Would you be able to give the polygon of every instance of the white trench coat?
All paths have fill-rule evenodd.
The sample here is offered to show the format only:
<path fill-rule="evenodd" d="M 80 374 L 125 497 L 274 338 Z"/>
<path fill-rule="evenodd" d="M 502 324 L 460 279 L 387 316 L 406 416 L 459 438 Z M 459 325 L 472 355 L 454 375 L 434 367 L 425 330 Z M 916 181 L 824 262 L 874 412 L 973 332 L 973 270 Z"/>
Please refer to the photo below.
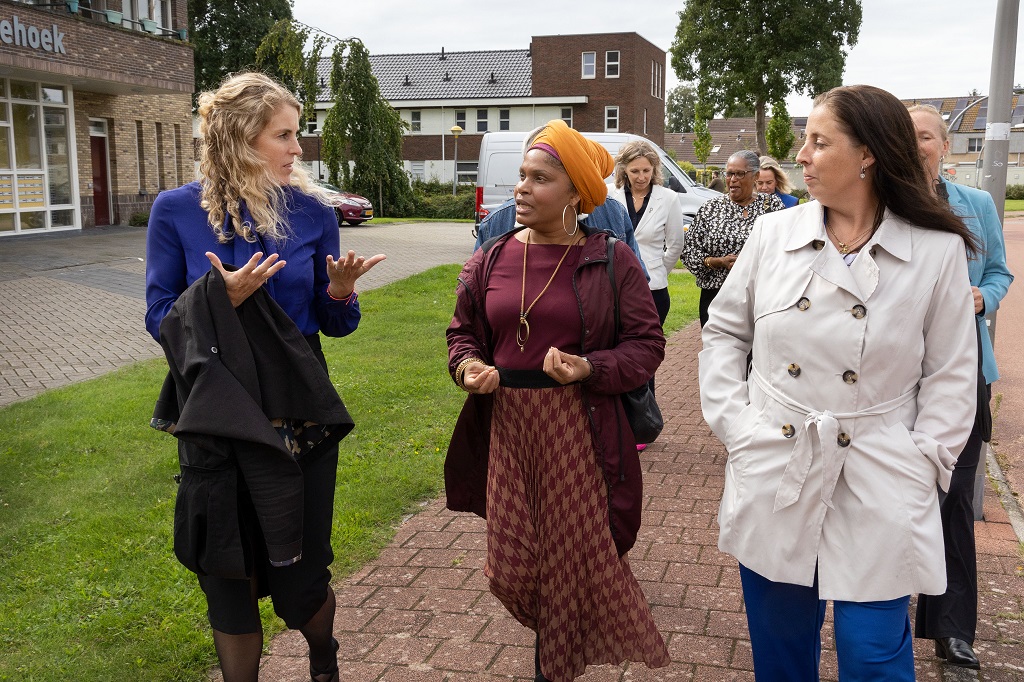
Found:
<path fill-rule="evenodd" d="M 719 548 L 771 581 L 811 586 L 817 570 L 820 598 L 859 602 L 895 599 L 913 593 L 942 594 L 947 584 L 936 486 L 947 489 L 954 464 L 971 431 L 976 407 L 977 343 L 965 248 L 958 235 L 913 227 L 889 213 L 850 267 L 826 237 L 821 204 L 814 202 L 759 218 L 729 277 L 711 306 L 699 360 L 701 399 L 705 419 L 729 452 L 719 516 Z M 752 351 L 753 367 L 747 379 L 747 355 Z"/>

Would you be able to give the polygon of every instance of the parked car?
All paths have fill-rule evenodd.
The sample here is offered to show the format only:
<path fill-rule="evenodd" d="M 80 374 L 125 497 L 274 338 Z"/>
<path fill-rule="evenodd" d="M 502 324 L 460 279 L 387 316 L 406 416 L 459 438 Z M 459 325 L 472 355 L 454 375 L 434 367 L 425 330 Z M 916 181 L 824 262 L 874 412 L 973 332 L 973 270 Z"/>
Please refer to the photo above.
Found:
<path fill-rule="evenodd" d="M 371 202 L 362 196 L 350 192 L 346 192 L 335 186 L 327 183 L 320 183 L 321 187 L 327 190 L 331 194 L 332 202 L 340 225 L 343 221 L 351 226 L 356 226 L 373 219 L 373 207 Z"/>
<path fill-rule="evenodd" d="M 528 132 L 491 132 L 483 135 L 480 145 L 477 180 L 476 209 L 476 222 L 477 226 L 489 212 L 513 196 L 514 189 L 523 155 L 522 147 Z M 662 173 L 665 186 L 675 191 L 684 216 L 693 217 L 704 202 L 721 194 L 697 184 L 656 144 L 639 136 L 623 133 L 593 133 L 583 132 L 583 136 L 601 144 L 614 156 L 622 145 L 631 140 L 644 140 L 651 144 L 662 161 Z M 612 181 L 612 175 L 606 181 Z"/>

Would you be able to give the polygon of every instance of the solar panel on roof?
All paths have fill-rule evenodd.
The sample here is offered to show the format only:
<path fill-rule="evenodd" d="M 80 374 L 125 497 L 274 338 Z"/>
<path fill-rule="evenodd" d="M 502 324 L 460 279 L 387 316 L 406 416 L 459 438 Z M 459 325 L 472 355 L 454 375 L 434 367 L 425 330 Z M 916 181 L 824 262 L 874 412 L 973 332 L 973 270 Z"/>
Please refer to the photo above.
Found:
<path fill-rule="evenodd" d="M 985 130 L 986 126 L 987 116 L 983 115 L 979 115 L 976 119 L 972 130 Z"/>
<path fill-rule="evenodd" d="M 1015 126 L 1024 123 L 1024 102 L 1024 98 L 1022 98 L 1013 110 L 1011 116 L 1011 126 Z"/>

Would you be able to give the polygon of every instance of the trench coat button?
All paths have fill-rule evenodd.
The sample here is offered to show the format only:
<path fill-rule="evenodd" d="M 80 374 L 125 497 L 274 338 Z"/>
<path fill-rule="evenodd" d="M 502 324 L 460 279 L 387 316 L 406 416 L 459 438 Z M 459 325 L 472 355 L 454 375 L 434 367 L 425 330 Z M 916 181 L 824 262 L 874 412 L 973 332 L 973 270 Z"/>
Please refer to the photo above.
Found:
<path fill-rule="evenodd" d="M 797 302 L 797 306 L 800 311 L 806 311 L 811 307 L 811 303 L 809 299 L 805 297 L 801 297 Z"/>
<path fill-rule="evenodd" d="M 844 432 L 840 432 L 837 437 L 837 444 L 841 447 L 848 447 L 851 443 L 851 439 L 849 435 Z"/>
<path fill-rule="evenodd" d="M 210 349 L 212 353 L 217 354 L 218 352 L 218 348 L 215 346 Z"/>
<path fill-rule="evenodd" d="M 843 379 L 845 383 L 852 385 L 858 381 L 858 377 L 857 373 L 851 370 L 847 370 L 847 371 L 843 373 Z"/>
<path fill-rule="evenodd" d="M 795 434 L 795 428 L 790 424 L 785 424 L 782 428 L 782 433 L 784 437 L 788 438 L 792 438 Z"/>
<path fill-rule="evenodd" d="M 791 363 L 793 364 L 788 365 L 787 369 L 789 374 L 794 378 L 799 376 L 801 372 L 801 368 L 795 363 Z"/>
<path fill-rule="evenodd" d="M 825 242 L 822 240 L 812 240 L 812 246 L 814 250 L 819 251 L 823 249 Z"/>
<path fill-rule="evenodd" d="M 863 319 L 866 315 L 866 308 L 862 305 L 859 304 L 854 306 L 851 310 L 851 314 L 857 319 Z"/>
<path fill-rule="evenodd" d="M 872 248 L 869 252 L 869 253 L 871 257 L 875 257 L 877 252 L 878 251 L 874 248 Z"/>

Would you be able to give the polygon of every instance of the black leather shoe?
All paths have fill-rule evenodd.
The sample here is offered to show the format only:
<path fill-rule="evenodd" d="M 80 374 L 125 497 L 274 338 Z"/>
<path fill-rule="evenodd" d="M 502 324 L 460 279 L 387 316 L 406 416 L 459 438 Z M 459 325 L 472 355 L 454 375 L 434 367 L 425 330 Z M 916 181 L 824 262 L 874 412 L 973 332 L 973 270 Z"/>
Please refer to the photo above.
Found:
<path fill-rule="evenodd" d="M 957 638 L 949 637 L 935 640 L 936 645 L 935 650 L 936 656 L 944 659 L 948 664 L 977 670 L 981 667 L 978 659 L 971 645 L 965 641 Z"/>

